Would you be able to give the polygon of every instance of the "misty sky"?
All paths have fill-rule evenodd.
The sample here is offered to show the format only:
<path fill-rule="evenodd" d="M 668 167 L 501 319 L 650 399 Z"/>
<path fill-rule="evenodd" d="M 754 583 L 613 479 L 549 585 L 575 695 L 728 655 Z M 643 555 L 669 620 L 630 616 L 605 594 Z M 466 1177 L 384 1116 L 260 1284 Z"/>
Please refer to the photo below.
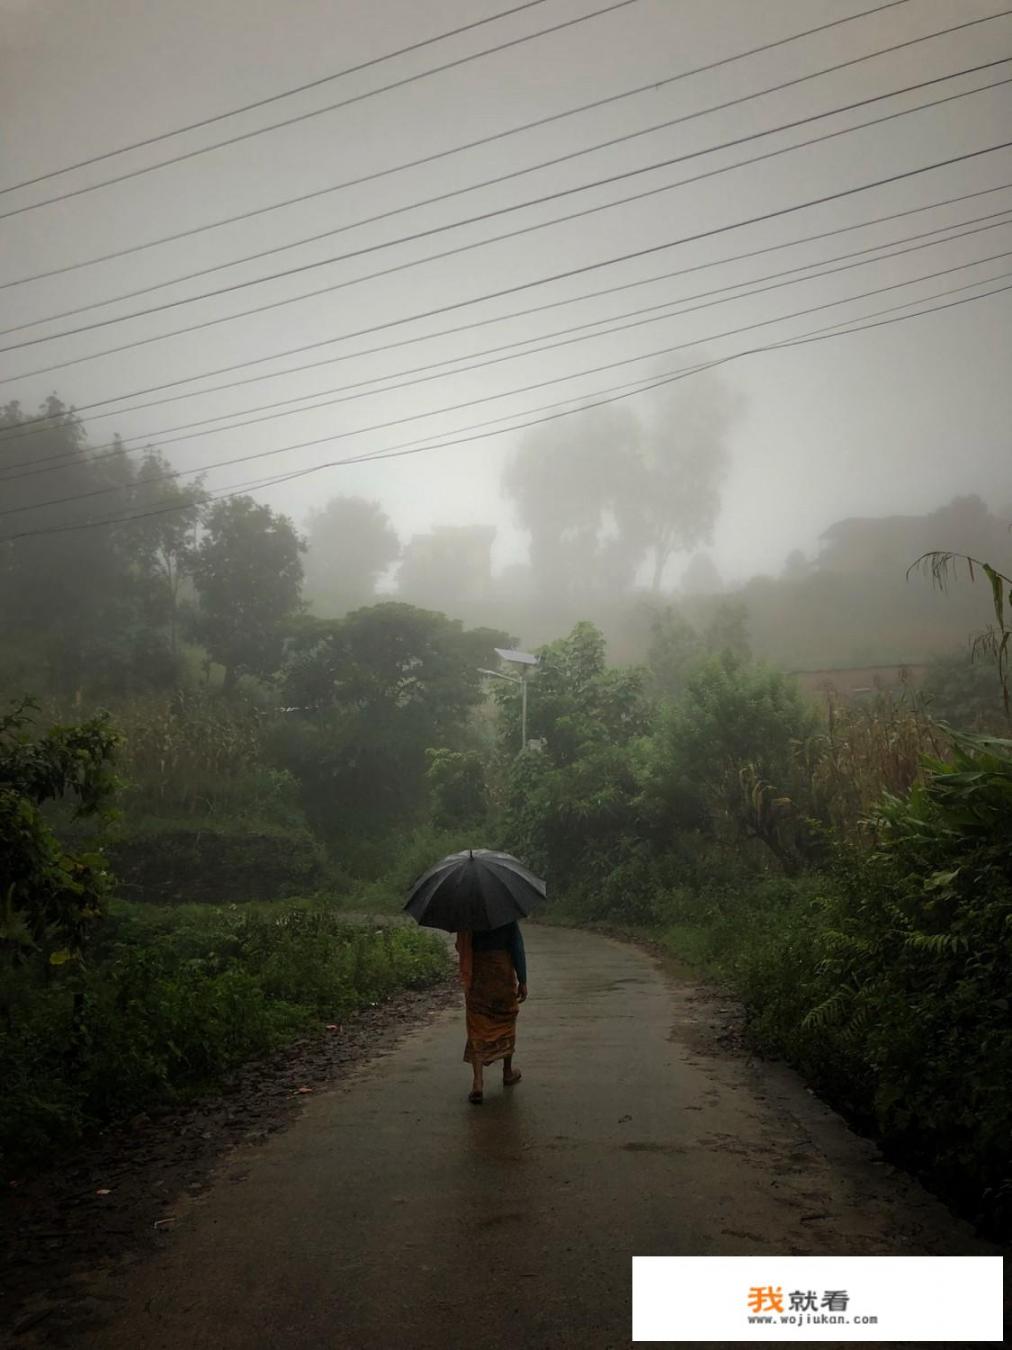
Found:
<path fill-rule="evenodd" d="M 17 398 L 30 410 L 51 390 L 78 407 L 198 374 L 176 402 L 126 412 L 140 397 L 84 414 L 92 443 L 149 435 L 180 468 L 319 439 L 318 445 L 208 474 L 211 489 L 425 437 L 463 435 L 470 426 L 693 365 L 976 282 L 1012 280 L 1012 188 L 720 267 L 699 265 L 1012 181 L 1012 151 L 1004 150 L 854 196 L 497 299 L 208 379 L 205 372 L 334 337 L 731 223 L 1011 139 L 1009 84 L 638 201 L 195 332 L 82 362 L 77 358 L 354 278 L 664 184 L 832 130 L 1012 76 L 1012 61 L 675 166 L 207 300 L 24 348 L 0 357 L 0 401 Z M 613 13 L 345 108 L 92 193 L 1 220 L 0 283 L 61 267 L 450 148 L 871 7 L 873 0 L 640 0 Z M 777 569 L 795 546 L 813 552 L 820 530 L 845 515 L 924 512 L 955 494 L 976 492 L 1012 513 L 1010 296 L 1011 291 L 930 316 L 808 346 L 745 356 L 720 367 L 722 386 L 741 402 L 713 556 L 727 579 Z M 509 0 L 298 0 L 0 0 L 0 187 L 280 91 L 505 8 Z M 877 15 L 526 133 L 183 240 L 0 292 L 5 330 L 466 186 L 1002 8 L 996 0 L 911 0 Z M 1001 18 L 549 168 L 126 301 L 0 337 L 0 347 L 319 260 L 690 152 L 1012 54 L 1012 18 Z M 440 523 L 495 523 L 498 564 L 523 557 L 524 539 L 498 489 L 501 468 L 523 431 L 450 449 L 326 471 L 254 494 L 302 520 L 310 508 L 341 492 L 379 499 L 403 537 Z M 603 6 L 607 0 L 550 0 L 523 13 L 256 111 L 0 197 L 1 212 L 310 109 Z M 989 215 L 986 230 L 889 259 L 561 347 L 452 374 L 490 349 L 697 295 Z M 448 360 L 441 378 L 170 445 L 182 424 L 389 376 Z M 726 331 L 984 259 L 979 265 L 730 337 Z M 563 299 L 574 303 L 409 345 L 405 339 Z M 684 274 L 591 300 L 576 296 L 677 270 Z M 658 394 L 628 401 L 648 423 L 661 407 Z M 203 385 L 254 376 L 260 381 L 201 396 Z M 285 378 L 264 378 L 297 363 L 330 361 Z M 405 424 L 352 437 L 349 432 L 398 419 Z M 572 380 L 512 393 L 569 374 Z"/>

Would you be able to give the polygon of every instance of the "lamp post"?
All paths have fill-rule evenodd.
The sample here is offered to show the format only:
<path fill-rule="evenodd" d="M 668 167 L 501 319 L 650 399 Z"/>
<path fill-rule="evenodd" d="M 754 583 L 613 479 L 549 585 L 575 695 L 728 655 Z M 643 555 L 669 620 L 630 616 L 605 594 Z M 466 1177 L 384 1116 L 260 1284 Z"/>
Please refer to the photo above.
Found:
<path fill-rule="evenodd" d="M 511 649 L 495 649 L 496 654 L 504 661 L 520 666 L 522 673 L 517 675 L 479 668 L 479 673 L 520 685 L 521 693 L 522 750 L 526 750 L 527 740 L 527 677 L 530 669 L 538 664 L 538 658 L 532 654 Z"/>

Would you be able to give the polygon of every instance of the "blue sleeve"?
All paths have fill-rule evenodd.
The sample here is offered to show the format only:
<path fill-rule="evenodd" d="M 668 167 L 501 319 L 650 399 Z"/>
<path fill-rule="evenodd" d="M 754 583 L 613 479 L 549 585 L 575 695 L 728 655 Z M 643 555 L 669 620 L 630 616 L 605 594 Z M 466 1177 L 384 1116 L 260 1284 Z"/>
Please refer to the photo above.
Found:
<path fill-rule="evenodd" d="M 518 924 L 514 924 L 511 940 L 510 953 L 519 984 L 527 984 L 526 956 L 522 934 Z"/>

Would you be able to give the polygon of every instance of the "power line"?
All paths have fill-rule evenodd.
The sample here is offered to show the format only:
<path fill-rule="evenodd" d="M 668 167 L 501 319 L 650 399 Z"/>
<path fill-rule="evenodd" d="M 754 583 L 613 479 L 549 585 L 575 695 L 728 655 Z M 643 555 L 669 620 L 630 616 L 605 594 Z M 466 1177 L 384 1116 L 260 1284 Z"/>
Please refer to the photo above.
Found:
<path fill-rule="evenodd" d="M 313 191 L 285 199 L 280 202 L 254 209 L 71 264 L 0 283 L 0 290 L 47 278 L 131 254 L 245 220 L 354 186 L 358 186 L 412 168 L 419 167 L 462 152 L 485 145 L 647 92 L 651 92 L 689 77 L 739 60 L 905 3 L 910 0 L 890 0 L 890 2 L 734 55 L 614 94 L 443 150 Z M 880 55 L 896 48 L 885 48 Z M 911 40 L 918 42 L 928 38 Z"/>
<path fill-rule="evenodd" d="M 167 166 L 189 160 L 217 149 L 239 143 L 278 129 L 300 123 L 328 112 L 352 105 L 387 92 L 413 84 L 437 74 L 463 66 L 486 56 L 510 49 L 544 36 L 559 32 L 639 2 L 639 0 L 615 0 L 604 7 L 537 31 L 427 69 L 321 108 L 293 116 L 268 126 L 237 134 L 209 145 L 181 153 L 153 164 L 136 168 L 105 180 L 65 192 L 0 214 L 1 221 L 54 203 L 83 195 L 114 184 L 129 180 Z"/>
<path fill-rule="evenodd" d="M 417 335 L 378 347 L 361 349 L 350 353 L 340 353 L 277 372 L 271 372 L 96 414 L 92 410 L 108 402 L 121 402 L 126 398 L 411 323 L 450 311 L 514 294 L 521 291 L 627 260 L 628 254 L 435 309 L 393 319 L 329 339 L 276 354 L 267 358 L 263 358 L 129 394 L 78 406 L 77 412 L 92 412 L 93 421 L 124 415 L 149 408 L 270 380 L 522 316 L 527 313 L 577 303 L 585 298 L 595 298 L 597 295 L 608 294 L 832 237 L 1010 188 L 1012 182 L 939 200 L 919 206 L 534 307 L 529 310 L 513 311 L 455 327 Z M 26 430 L 22 433 L 24 436 L 47 430 L 48 415 L 25 420 Z M 638 258 L 642 254 L 631 255 Z"/>
<path fill-rule="evenodd" d="M 640 387 L 632 390 L 632 394 L 646 392 L 694 373 L 712 368 L 746 356 L 797 346 L 838 336 L 843 336 L 934 313 L 1012 290 L 1012 283 L 985 293 L 916 312 L 910 315 L 902 315 L 869 323 L 858 320 L 850 321 L 858 326 L 830 325 L 806 335 L 730 354 L 688 369 L 671 373 L 648 384 L 636 382 Z M 273 485 L 341 465 L 376 461 L 388 458 L 396 458 L 426 450 L 446 448 L 488 438 L 484 436 L 466 436 L 457 440 L 445 440 L 437 444 L 431 444 L 432 437 L 400 447 L 394 447 L 285 473 L 272 479 L 260 480 L 260 485 Z M 509 427 L 493 435 L 506 434 L 554 420 L 558 417 L 546 417 Z M 607 403 L 616 402 L 617 398 L 604 398 L 558 416 L 587 411 Z M 980 282 L 943 291 L 927 299 L 935 299 L 987 283 Z M 887 314 L 919 302 L 911 301 L 901 305 L 888 307 L 872 314 Z M 999 280 L 1012 275 L 1011 271 L 989 280 Z"/>
<path fill-rule="evenodd" d="M 741 300 L 785 286 L 816 280 L 858 267 L 876 264 L 926 248 L 938 246 L 1012 224 L 1008 209 L 960 222 L 956 222 L 898 240 L 892 240 L 848 253 L 772 273 L 765 276 L 732 283 L 705 291 L 638 308 L 622 314 L 595 319 L 551 333 L 521 339 L 469 355 L 482 357 L 505 351 L 520 359 L 545 349 L 535 348 L 531 351 L 514 350 L 543 340 L 602 326 L 620 320 L 651 313 L 654 317 L 642 321 L 647 323 L 675 317 L 709 307 L 705 305 L 694 306 L 693 310 L 679 310 L 662 314 L 655 312 L 716 295 L 723 298 L 711 301 L 711 305 Z M 469 372 L 498 362 L 479 360 L 450 371 L 439 368 L 455 365 L 466 358 L 456 356 L 407 370 L 287 399 L 185 424 L 155 429 L 93 447 L 88 456 L 90 464 L 128 454 L 144 453 L 157 437 L 162 448 L 207 436 L 240 429 L 285 416 L 291 416 L 313 411 L 364 396 L 360 394 L 328 399 L 319 403 L 306 403 L 307 399 L 333 394 L 345 395 L 349 390 L 363 389 L 367 385 L 383 384 L 384 388 L 365 391 L 374 394 L 384 394 L 428 381 L 408 379 L 396 384 L 385 383 L 403 376 L 436 369 L 440 374 L 426 377 L 430 380 Z M 0 483 L 11 482 L 57 470 L 76 458 L 76 453 L 62 451 L 50 456 L 32 458 L 4 466 Z M 718 265 L 725 259 L 635 282 L 574 298 L 581 300 L 625 290 Z M 571 300 L 536 307 L 480 323 L 497 322 L 575 302 Z M 601 337 L 639 325 L 631 324 L 615 328 L 608 328 L 572 340 L 579 341 Z M 268 412 L 268 416 L 253 417 L 216 427 L 207 425 L 246 414 Z M 296 408 L 288 407 L 292 402 L 306 405 Z M 928 237 L 944 233 L 945 238 L 935 239 Z M 179 436 L 169 435 L 179 431 L 190 433 Z M 126 448 L 137 443 L 144 443 L 136 449 Z M 845 261 L 842 267 L 828 266 Z M 277 408 L 287 409 L 282 412 L 270 412 Z M 741 292 L 733 295 L 725 295 L 730 291 Z M 470 328 L 481 325 L 471 324 L 463 327 Z M 24 468 L 24 472 L 7 472 Z M 960 229 L 971 225 L 978 228 Z M 764 282 L 776 282 L 768 287 Z M 928 238 L 926 242 L 912 242 Z M 552 344 L 554 348 L 566 344 Z M 743 291 L 744 287 L 757 287 Z M 192 428 L 205 428 L 197 432 Z"/>
<path fill-rule="evenodd" d="M 1009 189 L 1012 182 L 954 196 L 825 231 L 735 254 L 567 298 L 429 333 L 414 336 L 381 346 L 338 355 L 270 375 L 254 377 L 190 394 L 180 394 L 167 399 L 154 400 L 128 408 L 93 414 L 93 419 L 102 420 L 201 395 L 264 380 L 374 354 L 513 319 L 648 285 L 735 262 L 741 261 L 862 229 Z M 963 221 L 955 222 L 897 240 L 871 246 L 842 257 L 856 256 L 972 224 L 996 218 L 1007 213 L 1003 210 Z M 14 434 L 10 428 L 0 434 L 0 444 L 47 432 L 50 428 L 48 416 L 44 415 L 40 418 L 27 419 Z M 125 445 L 138 440 L 147 440 L 170 432 L 227 420 L 238 414 L 228 413 L 186 424 L 153 430 L 141 436 L 130 437 L 119 443 Z M 51 456 L 36 457 L 6 465 L 7 470 L 32 466 L 32 472 L 45 472 L 49 463 L 69 458 L 65 451 Z M 253 412 L 303 401 L 308 398 L 339 391 L 333 388 L 243 410 Z M 835 260 L 822 259 L 787 270 L 805 271 Z M 363 384 L 378 383 L 397 376 L 383 376 L 345 388 L 359 387 Z M 402 320 L 393 320 L 377 327 L 382 328 L 397 325 L 420 316 L 409 316 Z M 103 400 L 83 407 L 77 411 L 87 411 L 100 406 Z M 9 474 L 8 479 L 26 476 Z M 107 447 L 100 445 L 94 449 L 101 450 Z"/>
<path fill-rule="evenodd" d="M 151 293 L 325 239 L 431 205 L 435 205 L 606 149 L 797 85 L 954 30 L 947 29 L 848 60 L 793 79 L 588 146 L 502 174 L 418 200 L 308 236 L 184 274 L 0 330 L 0 337 Z M 1006 63 L 1010 58 L 999 58 L 832 109 L 837 114 Z M 258 285 L 291 273 L 283 272 L 249 280 L 194 297 L 184 297 L 148 311 L 181 306 L 216 295 Z M 74 333 L 135 318 L 137 315 L 115 316 L 69 332 Z M 724 148 L 773 133 L 766 131 L 751 134 L 718 147 Z M 775 129 L 785 130 L 831 113 L 824 113 Z M 44 335 L 31 340 L 38 344 L 58 335 Z M 495 214 L 502 214 L 522 208 L 509 205 Z M 306 270 L 328 265 L 326 261 L 306 265 Z M 708 151 L 702 150 L 678 159 L 696 157 Z M 452 223 L 437 230 L 459 227 Z M 673 161 L 664 161 L 666 168 Z"/>
<path fill-rule="evenodd" d="M 287 472 L 272 478 L 253 480 L 209 495 L 217 500 L 225 500 L 253 487 L 270 486 L 342 465 L 398 457 L 424 450 L 440 449 L 489 438 L 491 434 L 507 434 L 580 412 L 659 387 L 691 374 L 751 355 L 803 345 L 808 342 L 825 340 L 932 314 L 984 299 L 1012 290 L 1011 283 L 986 292 L 915 312 L 873 322 L 851 321 L 851 326 L 835 325 L 801 336 L 731 354 L 696 367 L 672 373 L 649 384 L 642 384 L 630 393 L 584 405 L 567 413 L 542 418 L 505 429 L 498 433 L 487 433 L 434 444 L 430 436 L 413 451 L 406 447 L 389 449 Z M 135 520 L 152 518 L 175 513 L 181 509 L 189 509 L 187 504 L 170 506 L 132 514 L 25 531 L 0 539 L 0 543 L 11 543 L 22 539 L 112 525 L 128 524 Z M 890 309 L 905 308 L 920 302 L 911 301 Z M 959 287 L 939 295 L 951 294 L 970 287 Z"/>
<path fill-rule="evenodd" d="M 971 262 L 957 265 L 812 306 L 787 314 L 737 327 L 726 332 L 669 346 L 650 352 L 599 365 L 586 370 L 544 380 L 534 384 L 492 395 L 484 396 L 429 413 L 404 417 L 374 426 L 337 434 L 333 433 L 307 441 L 200 465 L 193 469 L 175 470 L 150 476 L 145 482 L 171 480 L 265 458 L 414 421 L 420 416 L 434 416 L 593 374 L 616 368 L 760 328 L 889 292 L 1012 256 L 1010 249 Z M 133 485 L 115 484 L 32 503 L 23 503 L 0 511 L 2 517 L 93 498 L 124 490 Z M 550 344 L 529 355 L 567 345 L 563 342 Z M 609 331 L 625 331 L 640 324 L 628 324 Z M 986 278 L 970 285 L 980 285 L 998 278 Z M 692 309 L 660 318 L 680 317 Z M 904 303 L 915 304 L 920 302 L 916 299 Z M 708 308 L 703 304 L 694 309 Z"/>
<path fill-rule="evenodd" d="M 232 283 L 217 289 L 168 301 L 123 315 L 112 316 L 55 333 L 36 336 L 0 348 L 0 353 L 18 350 L 173 309 L 318 269 L 339 262 L 395 247 L 402 243 L 411 242 L 550 202 L 595 188 L 622 181 L 772 135 L 888 99 L 1008 63 L 1012 57 L 1003 57 L 869 97 L 822 112 L 811 114 L 773 128 L 750 132 L 714 146 L 702 148 L 644 166 L 502 207 L 454 222 L 432 227 L 394 240 L 376 242 L 359 249 L 319 261 L 302 264 L 257 278 Z M 203 275 L 246 263 L 268 255 L 387 219 L 421 207 L 431 205 L 557 164 L 574 156 L 566 155 L 532 166 L 357 220 L 318 235 L 169 280 L 41 318 L 0 331 L 1 336 L 137 297 Z M 647 133 L 635 132 L 589 148 L 595 150 Z M 933 104 L 928 103 L 913 109 L 900 110 L 894 116 L 906 115 Z M 951 97 L 965 97 L 982 90 L 976 88 Z M 303 297 L 289 297 L 280 303 L 295 303 Z M 1006 80 L 982 87 L 988 89 L 1010 81 Z M 623 203 L 622 199 L 595 209 Z M 858 128 L 845 128 L 841 135 Z"/>
<path fill-rule="evenodd" d="M 493 243 L 517 237 L 632 202 L 646 199 L 677 188 L 760 162 L 872 126 L 879 125 L 933 107 L 949 103 L 976 93 L 986 92 L 1012 82 L 1011 77 L 987 85 L 924 103 L 909 109 L 902 109 L 873 119 L 767 152 L 751 158 L 703 172 L 678 181 L 642 191 L 620 199 L 581 209 L 548 221 L 539 222 L 425 257 L 394 265 L 362 276 L 331 284 L 301 295 L 270 302 L 233 314 L 210 319 L 146 338 L 137 338 L 128 343 L 84 355 L 18 374 L 12 379 L 22 379 L 50 372 L 120 352 L 268 311 L 320 295 L 406 270 L 422 264 L 487 246 Z M 721 145 L 686 155 L 641 169 L 630 171 L 575 188 L 565 190 L 507 208 L 487 213 L 456 224 L 469 224 L 500 214 L 505 210 L 514 210 L 629 177 L 725 147 Z M 58 338 L 68 336 L 129 318 L 140 317 L 188 302 L 177 301 L 111 320 L 106 320 L 42 338 L 34 339 L 0 348 L 0 354 Z M 372 245 L 325 261 L 332 262 L 357 256 L 390 246 L 390 243 Z M 404 242 L 451 228 L 443 226 L 422 232 L 391 243 Z M 262 280 L 272 280 L 324 264 L 308 264 Z M 786 129 L 780 127 L 743 137 L 729 145 Z M 677 241 L 683 243 L 722 231 L 718 229 Z M 208 298 L 239 287 L 233 286 L 192 299 Z M 800 120 L 804 123 L 833 113 L 824 113 Z M 976 153 L 987 153 L 991 149 L 1004 148 L 1008 143 L 1004 143 Z M 867 101 L 876 101 L 881 95 Z"/>
<path fill-rule="evenodd" d="M 0 196 L 131 151 L 155 144 L 171 138 L 259 108 L 362 71 L 517 13 L 543 4 L 546 0 L 526 0 L 521 4 L 447 31 L 319 78 L 216 115 L 115 148 L 23 181 L 0 188 Z"/>
<path fill-rule="evenodd" d="M 682 244 L 760 223 L 815 206 L 822 205 L 1012 147 L 1012 140 L 1001 143 L 879 179 L 699 233 L 562 271 L 469 299 L 452 303 L 320 341 L 305 344 L 261 357 L 147 387 L 79 406 L 79 413 L 113 402 L 119 402 L 278 359 L 406 323 L 432 317 L 584 274 L 624 262 L 640 259 Z M 270 378 L 277 378 L 309 368 L 314 364 L 328 364 L 340 358 L 329 358 L 325 361 L 245 379 L 102 414 L 107 417 L 251 383 Z M 734 261 L 801 242 L 825 237 L 978 195 L 973 193 L 882 217 L 878 220 L 826 231 L 808 238 L 745 253 L 722 261 Z M 49 422 L 47 413 L 23 421 L 21 426 L 26 429 Z M 984 193 L 1001 189 L 989 187 Z"/>

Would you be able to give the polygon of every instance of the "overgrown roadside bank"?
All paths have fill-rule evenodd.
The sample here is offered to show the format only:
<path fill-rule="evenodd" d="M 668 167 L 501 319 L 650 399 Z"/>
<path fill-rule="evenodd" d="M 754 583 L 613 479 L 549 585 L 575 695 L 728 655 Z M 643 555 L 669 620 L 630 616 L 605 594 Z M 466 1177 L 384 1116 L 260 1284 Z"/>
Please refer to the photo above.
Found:
<path fill-rule="evenodd" d="M 52 968 L 22 967 L 12 970 L 0 1043 L 0 1079 L 5 1083 L 0 1115 L 0 1152 L 5 1180 L 14 1180 L 41 1158 L 51 1159 L 99 1129 L 154 1107 L 172 1106 L 213 1089 L 235 1068 L 406 990 L 421 990 L 440 984 L 447 970 L 446 950 L 437 938 L 408 926 L 350 921 L 326 902 L 309 900 L 222 906 L 160 907 L 114 903 L 85 960 Z"/>
<path fill-rule="evenodd" d="M 460 997 L 456 981 L 442 973 L 424 987 L 391 994 L 381 1002 L 351 1012 L 340 1022 L 312 1026 L 299 1038 L 224 1075 L 214 1090 L 186 1101 L 157 1105 L 95 1135 L 43 1172 L 7 1179 L 0 1200 L 0 1263 L 5 1271 L 0 1298 L 0 1327 L 13 1333 L 39 1326 L 48 1336 L 73 1338 L 79 1323 L 87 1323 L 96 1310 L 77 1286 L 77 1271 L 145 1259 L 171 1238 L 181 1206 L 204 1190 L 236 1144 L 260 1144 L 294 1124 L 304 1103 L 375 1056 L 389 1051 L 405 1033 L 427 1022 Z M 225 1172 L 227 1181 L 239 1181 L 242 1172 Z"/>
<path fill-rule="evenodd" d="M 1002 975 L 971 940 L 955 936 L 933 943 L 910 939 L 891 905 L 879 916 L 882 932 L 872 925 L 877 897 L 864 871 L 849 875 L 843 864 L 837 871 L 706 886 L 669 892 L 651 922 L 583 917 L 579 902 L 561 903 L 547 918 L 549 922 L 577 926 L 637 944 L 657 956 L 674 977 L 702 980 L 716 1002 L 718 1038 L 724 1045 L 793 1067 L 816 1094 L 861 1134 L 874 1140 L 891 1163 L 910 1172 L 989 1239 L 1006 1243 L 1012 1239 L 1012 1188 L 1010 1184 L 1006 1095 L 1001 1087 L 1009 1041 L 1002 1000 Z M 980 914 L 965 921 L 980 924 Z"/>

